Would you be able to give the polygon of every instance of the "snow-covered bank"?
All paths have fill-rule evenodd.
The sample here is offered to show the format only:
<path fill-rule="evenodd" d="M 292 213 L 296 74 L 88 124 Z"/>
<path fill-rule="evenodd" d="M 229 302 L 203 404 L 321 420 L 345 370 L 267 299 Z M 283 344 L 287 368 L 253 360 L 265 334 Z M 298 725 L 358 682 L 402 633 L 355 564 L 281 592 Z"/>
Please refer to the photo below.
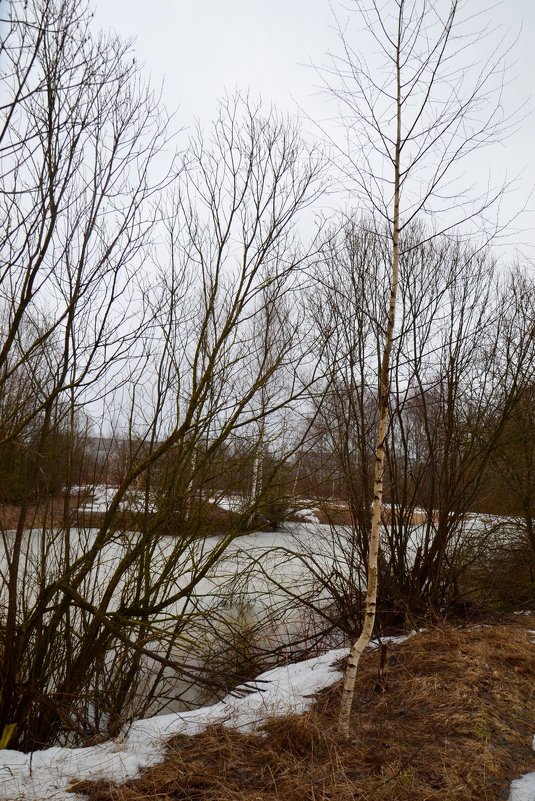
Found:
<path fill-rule="evenodd" d="M 291 713 L 300 714 L 312 705 L 314 694 L 338 680 L 341 674 L 333 668 L 335 663 L 348 652 L 343 648 L 302 662 L 266 671 L 248 686 L 257 688 L 248 694 L 239 687 L 219 703 L 193 711 L 136 721 L 122 737 L 91 747 L 74 749 L 66 748 L 52 748 L 31 754 L 8 750 L 0 751 L 0 801 L 74 801 L 78 796 L 68 790 L 78 780 L 92 780 L 105 779 L 120 781 L 136 776 L 141 769 L 157 763 L 163 758 L 166 740 L 174 734 L 196 734 L 210 724 L 221 724 L 247 732 L 253 730 L 268 718 Z M 514 780 L 511 786 L 509 801 L 535 801 L 535 772 Z M 386 638 L 399 642 L 404 638 Z"/>
<path fill-rule="evenodd" d="M 253 683 L 258 690 L 242 695 L 239 688 L 217 704 L 192 711 L 136 721 L 124 737 L 91 747 L 74 749 L 57 747 L 29 754 L 8 750 L 0 751 L 0 800 L 5 801 L 66 801 L 79 798 L 66 790 L 74 781 L 84 779 L 110 779 L 120 781 L 135 776 L 141 769 L 162 760 L 166 739 L 177 733 L 195 734 L 210 724 L 222 724 L 246 731 L 253 729 L 269 717 L 305 711 L 311 704 L 315 693 L 338 680 L 341 674 L 332 667 L 348 651 L 340 649 L 306 661 L 273 669 L 259 676 Z"/>

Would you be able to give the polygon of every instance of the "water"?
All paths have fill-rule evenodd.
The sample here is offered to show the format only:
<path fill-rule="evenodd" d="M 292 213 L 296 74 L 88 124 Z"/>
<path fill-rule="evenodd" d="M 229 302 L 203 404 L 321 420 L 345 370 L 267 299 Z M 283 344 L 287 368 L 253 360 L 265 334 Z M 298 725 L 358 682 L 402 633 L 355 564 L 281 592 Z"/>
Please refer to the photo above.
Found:
<path fill-rule="evenodd" d="M 98 534 L 97 530 L 27 531 L 22 538 L 18 576 L 18 626 L 31 617 L 43 588 L 62 583 L 49 597 L 35 636 L 29 640 L 26 660 L 28 672 L 38 658 L 39 632 L 46 631 L 46 657 L 54 667 L 44 674 L 41 691 L 53 694 L 61 687 L 82 646 L 96 611 L 122 626 L 121 631 L 142 648 L 136 674 L 123 702 L 124 718 L 180 711 L 210 702 L 246 677 L 256 675 L 276 663 L 312 655 L 323 649 L 345 645 L 345 637 L 332 623 L 329 610 L 340 600 L 351 605 L 365 589 L 364 572 L 348 529 L 311 523 L 289 524 L 283 531 L 250 534 L 234 538 L 220 559 L 210 563 L 222 540 L 216 536 L 188 542 L 167 535 L 154 540 L 133 532 L 115 532 L 92 554 Z M 105 728 L 110 718 L 109 701 L 132 665 L 136 654 L 117 636 L 106 647 L 105 653 L 96 653 L 87 678 L 88 699 L 77 701 L 77 714 L 97 729 Z M 15 533 L 7 531 L 0 540 L 0 616 L 8 601 L 7 563 L 13 552 Z M 413 559 L 423 535 L 423 526 L 414 526 L 409 543 L 408 558 Z M 74 589 L 78 599 L 66 607 L 58 621 L 53 616 L 69 587 Z M 488 522 L 473 519 L 466 528 L 479 533 Z M 141 613 L 150 606 L 154 611 L 146 617 Z M 211 682 L 202 681 L 211 673 Z"/>

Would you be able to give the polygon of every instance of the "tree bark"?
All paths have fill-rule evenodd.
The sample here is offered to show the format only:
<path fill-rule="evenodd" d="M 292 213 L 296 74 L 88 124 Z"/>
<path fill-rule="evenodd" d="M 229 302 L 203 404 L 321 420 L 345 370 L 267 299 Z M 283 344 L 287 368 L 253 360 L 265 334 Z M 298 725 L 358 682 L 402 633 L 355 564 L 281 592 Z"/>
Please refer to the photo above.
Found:
<path fill-rule="evenodd" d="M 378 406 L 379 418 L 375 456 L 373 499 L 372 516 L 367 571 L 367 588 L 364 624 L 360 635 L 350 652 L 345 675 L 339 718 L 339 729 L 342 735 L 349 739 L 350 729 L 350 718 L 353 702 L 357 671 L 361 656 L 370 643 L 375 623 L 378 589 L 378 558 L 380 542 L 381 517 L 385 460 L 385 448 L 388 426 L 388 411 L 390 388 L 390 363 L 395 323 L 399 273 L 400 195 L 401 125 L 401 65 L 400 61 L 403 3 L 401 1 L 398 18 L 398 31 L 396 53 L 396 138 L 393 164 L 394 168 L 394 191 L 392 227 L 392 270 L 388 317 L 380 369 Z"/>

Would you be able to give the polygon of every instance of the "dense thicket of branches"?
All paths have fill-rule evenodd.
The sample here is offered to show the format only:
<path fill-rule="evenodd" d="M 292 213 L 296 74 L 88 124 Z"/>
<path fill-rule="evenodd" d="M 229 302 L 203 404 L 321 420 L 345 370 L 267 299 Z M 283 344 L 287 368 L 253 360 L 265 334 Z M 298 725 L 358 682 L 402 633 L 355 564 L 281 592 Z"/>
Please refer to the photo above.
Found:
<path fill-rule="evenodd" d="M 168 691 L 199 673 L 199 657 L 186 664 L 206 609 L 191 596 L 237 534 L 248 526 L 264 496 L 256 490 L 236 515 L 217 520 L 225 534 L 206 548 L 199 536 L 214 531 L 214 507 L 208 493 L 227 490 L 218 467 L 240 438 L 253 451 L 254 432 L 269 430 L 267 419 L 295 402 L 315 377 L 299 368 L 299 314 L 285 311 L 284 295 L 297 289 L 300 267 L 308 259 L 295 234 L 296 218 L 319 192 L 320 158 L 302 146 L 296 127 L 237 97 L 224 101 L 210 134 L 194 134 L 182 155 L 173 156 L 166 121 L 155 98 L 143 84 L 129 49 L 113 36 L 93 35 L 87 6 L 67 0 L 13 2 L 6 13 L 2 81 L 5 100 L 1 141 L 4 170 L 0 197 L 2 225 L 0 391 L 3 500 L 17 505 L 5 508 L 2 542 L 0 731 L 21 747 L 34 747 L 59 738 L 84 739 L 104 729 L 113 734 L 128 716 L 159 708 Z M 89 516 L 90 529 L 80 529 L 84 492 L 72 488 L 99 479 L 102 470 L 116 475 L 100 514 Z M 89 422 L 89 408 L 102 419 L 102 437 Z"/>
<path fill-rule="evenodd" d="M 466 545 L 466 513 L 479 511 L 521 516 L 529 540 L 531 519 L 530 425 L 525 417 L 527 399 L 532 391 L 535 353 L 533 337 L 534 315 L 529 299 L 535 289 L 532 276 L 517 269 L 498 272 L 489 251 L 475 250 L 459 240 L 444 237 L 427 240 L 421 231 L 407 231 L 400 263 L 400 304 L 404 312 L 393 346 L 393 383 L 390 398 L 380 576 L 382 588 L 379 607 L 399 620 L 431 609 L 438 613 L 459 599 L 461 574 L 468 566 L 462 552 Z M 314 427 L 318 462 L 329 465 L 332 485 L 348 502 L 358 562 L 365 564 L 370 533 L 374 440 L 377 413 L 375 375 L 388 286 L 388 253 L 369 225 L 351 225 L 325 253 L 325 263 L 318 267 L 317 288 L 310 298 L 326 375 L 330 376 Z M 509 487 L 497 477 L 507 471 Z"/>
<path fill-rule="evenodd" d="M 114 36 L 93 33 L 89 6 L 69 0 L 15 0 L 3 11 L 0 229 L 0 741 L 25 750 L 53 743 L 87 743 L 100 734 L 115 736 L 128 719 L 194 701 L 251 675 L 258 666 L 357 637 L 362 625 L 366 562 L 370 547 L 380 364 L 391 289 L 391 233 L 383 218 L 339 225 L 335 232 L 304 246 L 299 221 L 322 190 L 323 162 L 317 151 L 303 145 L 296 125 L 239 96 L 223 100 L 211 129 L 195 132 L 177 153 L 169 119 L 143 81 L 129 48 Z M 481 552 L 496 554 L 502 535 L 535 557 L 535 451 L 532 413 L 534 352 L 533 276 L 519 268 L 498 271 L 491 252 L 411 222 L 398 231 L 399 301 L 402 311 L 391 342 L 380 575 L 380 626 L 447 611 L 481 579 Z M 248 544 L 236 551 L 238 534 L 276 526 L 311 497 L 323 501 L 326 517 L 349 510 L 345 525 L 301 530 L 292 547 L 259 557 Z M 509 515 L 505 534 L 495 525 L 469 536 L 467 514 L 476 510 Z M 289 560 L 296 567 L 290 587 L 282 576 Z"/>

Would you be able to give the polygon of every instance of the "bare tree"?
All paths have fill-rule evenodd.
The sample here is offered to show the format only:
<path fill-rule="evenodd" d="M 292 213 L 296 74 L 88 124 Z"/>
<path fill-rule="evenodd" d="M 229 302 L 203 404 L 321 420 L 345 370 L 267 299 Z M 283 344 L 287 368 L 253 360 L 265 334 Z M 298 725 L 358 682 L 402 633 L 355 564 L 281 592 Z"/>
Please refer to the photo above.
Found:
<path fill-rule="evenodd" d="M 386 225 L 390 250 L 390 296 L 384 325 L 378 389 L 378 418 L 365 623 L 360 637 L 352 649 L 346 673 L 340 717 L 340 729 L 347 736 L 357 668 L 360 656 L 369 642 L 374 627 L 377 597 L 377 572 L 390 386 L 390 362 L 395 331 L 400 259 L 400 240 L 404 230 L 420 216 L 449 210 L 459 204 L 450 185 L 453 168 L 475 149 L 494 140 L 499 133 L 501 120 L 500 99 L 494 92 L 502 71 L 500 54 L 467 71 L 464 59 L 470 35 L 466 22 L 460 19 L 461 5 L 457 0 L 441 3 L 400 0 L 386 5 L 373 0 L 370 4 L 357 1 L 356 6 L 361 26 L 381 55 L 381 64 L 373 64 L 352 48 L 345 33 L 341 31 L 342 57 L 334 59 L 328 86 L 344 107 L 343 113 L 356 148 L 348 156 L 346 175 L 359 189 L 381 221 L 376 230 L 380 237 Z M 486 194 L 475 207 L 464 207 L 464 218 L 488 206 L 491 198 Z M 449 228 L 454 223 L 446 221 L 443 228 Z"/>
<path fill-rule="evenodd" d="M 157 109 L 157 100 L 144 86 L 126 47 L 112 36 L 96 39 L 90 35 L 88 6 L 60 0 L 37 0 L 28 3 L 12 2 L 6 10 L 2 60 L 3 113 L 0 144 L 4 168 L 0 193 L 0 214 L 2 226 L 0 382 L 2 398 L 2 444 L 21 442 L 32 451 L 27 486 L 37 487 L 48 468 L 45 458 L 54 428 L 76 415 L 76 410 L 102 393 L 104 373 L 110 380 L 128 354 L 132 340 L 133 284 L 155 218 L 148 202 L 160 182 L 150 174 L 155 155 L 167 142 L 166 122 Z M 3 658 L 0 729 L 14 720 L 14 707 L 18 704 L 17 671 L 24 654 L 24 636 L 17 635 L 20 611 L 19 572 L 32 497 L 22 498 L 14 536 L 3 534 L 7 579 L 7 598 L 3 639 Z"/>
<path fill-rule="evenodd" d="M 391 423 L 387 454 L 390 512 L 384 535 L 383 579 L 385 608 L 389 603 L 401 618 L 426 612 L 436 615 L 447 614 L 449 609 L 462 608 L 464 598 L 459 580 L 468 567 L 464 559 L 469 538 L 466 514 L 481 509 L 481 494 L 485 486 L 487 470 L 530 371 L 530 348 L 521 313 L 510 290 L 511 275 L 498 273 L 491 253 L 449 238 L 433 240 L 410 252 L 409 266 L 403 267 L 400 294 L 404 311 L 393 359 L 394 377 L 391 398 Z M 481 531 L 477 533 L 481 545 L 484 539 Z"/>
<path fill-rule="evenodd" d="M 511 413 L 501 431 L 498 446 L 493 456 L 490 468 L 493 478 L 497 477 L 508 488 L 509 507 L 501 510 L 515 517 L 519 522 L 527 544 L 535 555 L 535 444 L 533 410 L 533 375 L 535 352 L 533 299 L 534 283 L 532 273 L 517 267 L 507 278 L 503 287 L 503 298 L 506 314 L 503 327 L 503 344 L 499 368 L 510 371 L 515 368 L 521 373 L 522 379 L 518 381 L 518 390 L 513 399 Z"/>
<path fill-rule="evenodd" d="M 51 436 L 64 435 L 72 445 L 61 481 L 63 496 L 42 492 L 47 508 L 34 516 L 30 495 L 19 505 L 14 533 L 8 525 L 2 530 L 0 644 L 2 664 L 0 732 L 24 748 L 36 747 L 56 739 L 82 743 L 103 729 L 115 733 L 128 716 L 160 708 L 167 688 L 199 679 L 198 663 L 188 657 L 208 607 L 195 593 L 253 511 L 253 505 L 228 521 L 215 540 L 206 540 L 207 491 L 235 431 L 246 430 L 295 402 L 306 388 L 298 369 L 294 373 L 296 324 L 281 329 L 268 356 L 256 323 L 265 312 L 267 296 L 275 306 L 294 285 L 308 254 L 296 234 L 296 219 L 321 190 L 321 160 L 302 146 L 296 127 L 239 99 L 224 101 L 210 141 L 198 131 L 180 162 L 162 154 L 168 142 L 165 116 L 158 113 L 157 100 L 143 87 L 128 48 L 113 37 L 93 37 L 87 8 L 68 0 L 13 3 L 5 46 L 9 68 L 3 76 L 8 98 L 2 144 L 7 168 L 2 185 L 2 339 L 0 353 L 1 444 L 31 447 L 32 487 L 49 471 Z M 102 509 L 72 510 L 70 492 L 78 474 L 73 460 L 80 410 L 92 403 L 109 427 L 112 413 L 123 449 L 119 484 L 105 495 Z M 275 371 L 292 377 L 268 403 L 262 395 Z M 59 502 L 64 513 L 59 519 L 49 511 Z"/>

